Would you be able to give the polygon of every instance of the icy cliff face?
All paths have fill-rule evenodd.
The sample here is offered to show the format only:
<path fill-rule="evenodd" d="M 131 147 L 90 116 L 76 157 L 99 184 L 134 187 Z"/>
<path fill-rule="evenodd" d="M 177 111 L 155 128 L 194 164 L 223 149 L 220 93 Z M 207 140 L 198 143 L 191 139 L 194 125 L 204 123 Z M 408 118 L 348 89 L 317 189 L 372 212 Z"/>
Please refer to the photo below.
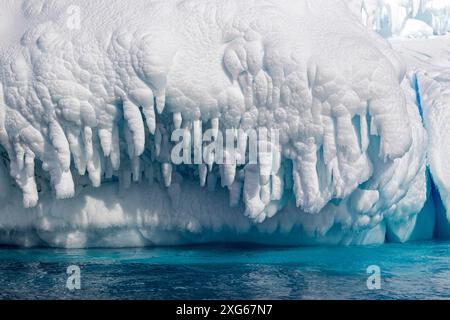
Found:
<path fill-rule="evenodd" d="M 429 136 L 429 143 L 427 149 L 427 154 L 429 169 L 435 185 L 432 195 L 435 199 L 436 215 L 436 233 L 438 237 L 450 238 L 450 220 L 448 208 L 450 207 L 449 197 L 450 193 L 448 164 L 446 160 L 449 153 L 448 145 L 449 133 L 448 125 L 449 121 L 450 99 L 450 61 L 449 57 L 450 47 L 450 38 L 449 35 L 427 40 L 393 41 L 393 46 L 402 56 L 410 69 L 416 73 L 416 87 L 423 115 L 424 124 Z"/>
<path fill-rule="evenodd" d="M 252 241 L 270 243 L 339 243 L 348 244 L 379 243 L 432 237 L 435 217 L 432 204 L 426 202 L 430 184 L 426 169 L 426 147 L 429 139 L 422 124 L 416 90 L 417 78 L 415 73 L 408 71 L 387 42 L 361 24 L 344 2 L 336 0 L 184 1 L 103 1 L 1 0 L 0 39 L 0 139 L 3 160 L 0 164 L 0 243 L 75 247 L 98 246 L 129 246 L 214 241 Z M 267 163 L 267 155 L 259 154 L 256 164 L 231 165 L 212 160 L 201 164 L 175 164 L 172 160 L 172 132 L 181 128 L 193 133 L 197 129 L 228 130 L 270 129 L 279 132 L 279 144 L 269 144 L 271 162 Z M 242 142 L 249 153 L 250 143 L 245 138 Z"/>

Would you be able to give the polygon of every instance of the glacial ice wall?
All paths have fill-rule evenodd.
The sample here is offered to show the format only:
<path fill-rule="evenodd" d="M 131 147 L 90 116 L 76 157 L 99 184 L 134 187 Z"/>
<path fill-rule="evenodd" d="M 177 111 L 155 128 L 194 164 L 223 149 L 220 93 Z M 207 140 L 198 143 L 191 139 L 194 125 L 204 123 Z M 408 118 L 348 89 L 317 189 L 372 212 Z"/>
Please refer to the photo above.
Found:
<path fill-rule="evenodd" d="M 426 159 L 428 136 L 422 123 L 416 87 L 416 73 L 409 71 L 388 43 L 358 21 L 342 0 L 269 0 L 159 1 L 137 0 L 132 3 L 118 0 L 0 0 L 0 142 L 2 154 L 0 165 L 0 244 L 43 245 L 67 247 L 111 246 L 132 246 L 219 241 L 251 241 L 265 243 L 314 244 L 359 244 L 414 240 L 433 237 L 435 219 L 434 204 L 430 202 L 430 182 Z M 257 163 L 240 165 L 220 164 L 216 153 L 208 162 L 197 164 L 174 164 L 171 157 L 175 144 L 170 137 L 175 130 L 184 129 L 194 135 L 195 129 L 211 129 L 216 137 L 219 131 L 261 129 L 277 130 L 280 144 L 270 146 L 270 157 L 259 152 Z M 247 159 L 251 146 L 246 138 L 237 142 L 245 147 L 241 157 Z"/>

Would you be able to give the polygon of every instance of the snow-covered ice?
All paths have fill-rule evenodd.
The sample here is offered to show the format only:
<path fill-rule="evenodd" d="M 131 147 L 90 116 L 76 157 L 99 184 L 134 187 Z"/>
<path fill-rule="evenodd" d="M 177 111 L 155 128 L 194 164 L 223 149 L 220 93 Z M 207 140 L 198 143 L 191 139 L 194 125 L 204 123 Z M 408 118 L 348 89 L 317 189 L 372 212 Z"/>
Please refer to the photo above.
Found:
<path fill-rule="evenodd" d="M 272 244 L 361 244 L 408 241 L 449 235 L 447 208 L 450 190 L 445 160 L 446 146 L 445 106 L 450 87 L 445 79 L 450 79 L 448 55 L 450 44 L 445 36 L 433 37 L 446 32 L 449 6 L 441 1 L 297 0 L 178 0 L 162 1 L 136 0 L 131 3 L 119 0 L 0 0 L 0 244 L 68 247 L 164 245 L 216 241 L 248 241 Z M 219 131 L 265 129 L 278 132 L 278 144 L 264 140 L 258 146 L 269 146 L 270 153 L 258 153 L 257 162 L 234 165 L 217 161 L 217 149 L 208 153 L 206 164 L 174 163 L 172 134 L 182 128 L 195 140 L 197 131 L 210 129 L 215 142 Z M 245 150 L 237 155 L 247 160 L 252 141 L 240 134 L 235 142 Z M 441 50 L 424 60 L 417 57 L 436 44 Z"/>

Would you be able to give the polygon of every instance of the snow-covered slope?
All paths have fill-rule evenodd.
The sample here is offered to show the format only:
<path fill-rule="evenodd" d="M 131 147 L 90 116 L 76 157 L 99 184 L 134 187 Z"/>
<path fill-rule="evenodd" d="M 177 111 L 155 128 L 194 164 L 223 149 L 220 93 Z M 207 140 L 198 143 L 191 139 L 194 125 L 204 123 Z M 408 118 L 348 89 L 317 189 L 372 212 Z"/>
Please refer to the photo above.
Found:
<path fill-rule="evenodd" d="M 8 244 L 74 247 L 101 246 L 132 246 L 214 241 L 251 241 L 267 243 L 326 244 L 363 244 L 433 237 L 435 214 L 429 195 L 432 186 L 426 170 L 427 134 L 422 124 L 416 74 L 409 69 L 385 40 L 364 26 L 342 0 L 268 0 L 160 1 L 136 0 L 131 3 L 119 0 L 0 0 L 0 140 L 2 155 L 0 166 L 0 243 Z M 194 137 L 196 128 L 211 129 L 217 139 L 218 131 L 233 130 L 268 129 L 278 133 L 278 144 L 262 141 L 269 146 L 270 156 L 260 152 L 256 163 L 222 164 L 218 160 L 223 155 L 214 150 L 215 161 L 197 164 L 174 164 L 171 136 L 180 127 Z M 244 138 L 241 142 L 251 152 L 251 142 Z"/>

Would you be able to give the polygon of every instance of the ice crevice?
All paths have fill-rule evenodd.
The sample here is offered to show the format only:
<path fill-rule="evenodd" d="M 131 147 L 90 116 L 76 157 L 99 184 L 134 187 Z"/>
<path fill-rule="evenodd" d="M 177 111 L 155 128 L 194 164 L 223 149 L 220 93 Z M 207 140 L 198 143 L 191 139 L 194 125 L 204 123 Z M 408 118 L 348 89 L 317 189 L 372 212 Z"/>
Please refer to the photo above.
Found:
<path fill-rule="evenodd" d="M 122 1 L 48 1 L 44 7 L 38 0 L 6 0 L 5 11 L 26 21 L 20 37 L 0 41 L 0 191 L 0 243 L 73 247 L 100 246 L 125 246 L 215 241 L 252 241 L 270 243 L 318 244 L 324 243 L 359 244 L 384 242 L 387 234 L 389 240 L 400 242 L 433 236 L 433 230 L 421 228 L 420 221 L 434 219 L 427 208 L 431 185 L 426 156 L 429 135 L 423 126 L 418 106 L 423 106 L 424 123 L 428 127 L 424 79 L 408 71 L 388 43 L 356 21 L 345 3 L 337 0 L 267 1 L 136 1 L 130 9 Z M 202 163 L 173 163 L 173 152 L 186 150 L 172 139 L 182 129 L 183 142 L 189 146 L 205 132 L 207 139 L 182 156 L 192 160 L 200 154 Z M 65 7 L 75 4 L 90 12 L 79 30 L 66 29 Z M 237 152 L 221 152 L 217 145 L 225 142 L 226 130 L 236 133 L 232 138 Z M 247 132 L 259 132 L 264 128 L 270 135 L 254 144 Z M 252 148 L 257 149 L 255 163 L 248 163 Z M 224 163 L 220 160 L 236 158 L 236 163 Z M 417 99 L 417 86 L 420 90 L 421 104 Z M 430 171 L 434 179 L 435 173 L 431 162 Z M 435 181 L 441 191 L 446 187 Z"/>

